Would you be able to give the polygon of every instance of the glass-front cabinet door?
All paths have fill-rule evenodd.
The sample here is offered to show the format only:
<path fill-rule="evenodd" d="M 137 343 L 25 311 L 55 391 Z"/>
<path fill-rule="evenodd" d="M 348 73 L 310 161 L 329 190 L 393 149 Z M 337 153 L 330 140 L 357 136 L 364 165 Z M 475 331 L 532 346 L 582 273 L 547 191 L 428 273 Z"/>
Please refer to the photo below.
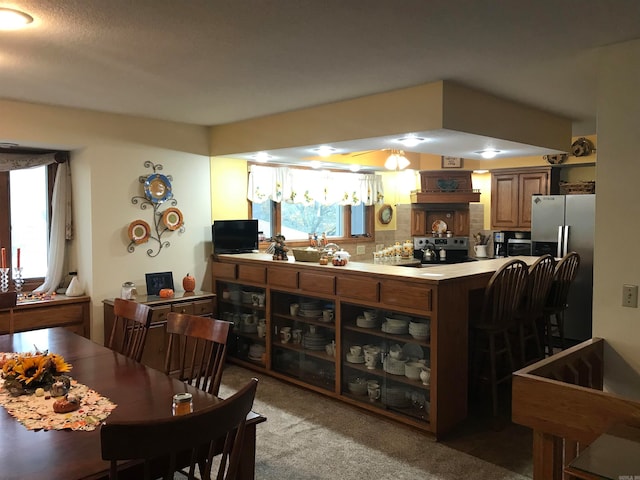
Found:
<path fill-rule="evenodd" d="M 262 288 L 231 283 L 224 283 L 218 282 L 219 313 L 222 319 L 233 324 L 228 340 L 228 355 L 244 361 L 264 367 L 266 363 L 266 345 L 265 340 L 267 331 L 266 316 L 266 301 L 265 290 Z"/>
<path fill-rule="evenodd" d="M 277 372 L 323 389 L 334 391 L 336 370 L 335 355 L 336 336 L 335 317 L 335 307 L 334 302 L 308 296 L 300 296 L 290 293 L 272 292 L 271 305 L 271 369 Z"/>
<path fill-rule="evenodd" d="M 340 356 L 342 361 L 342 394 L 354 400 L 367 403 L 372 406 L 410 417 L 417 420 L 428 421 L 430 402 L 430 318 L 379 309 L 370 308 L 342 302 L 341 307 L 341 319 L 342 331 Z"/>

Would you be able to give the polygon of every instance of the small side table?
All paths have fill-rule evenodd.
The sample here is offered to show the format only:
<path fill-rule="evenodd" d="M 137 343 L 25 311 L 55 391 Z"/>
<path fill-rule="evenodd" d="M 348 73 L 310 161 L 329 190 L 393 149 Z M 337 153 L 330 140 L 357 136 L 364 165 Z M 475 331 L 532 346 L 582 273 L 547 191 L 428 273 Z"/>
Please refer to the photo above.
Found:
<path fill-rule="evenodd" d="M 599 437 L 585 449 L 564 469 L 565 473 L 572 475 L 576 478 L 586 480 L 600 480 L 604 479 L 619 480 L 640 480 L 640 428 L 627 425 L 616 425 Z"/>

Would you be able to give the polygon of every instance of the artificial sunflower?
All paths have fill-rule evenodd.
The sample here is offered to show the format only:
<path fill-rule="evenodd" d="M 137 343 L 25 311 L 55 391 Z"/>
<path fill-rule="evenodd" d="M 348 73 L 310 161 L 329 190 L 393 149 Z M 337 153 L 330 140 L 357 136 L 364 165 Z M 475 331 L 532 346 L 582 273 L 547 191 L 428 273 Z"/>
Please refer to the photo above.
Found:
<path fill-rule="evenodd" d="M 70 371 L 72 367 L 69 363 L 66 363 L 63 357 L 59 355 L 55 354 L 49 354 L 49 357 L 52 364 L 54 374 L 59 373 L 65 373 Z"/>
<path fill-rule="evenodd" d="M 33 356 L 29 357 L 24 357 L 14 368 L 17 380 L 24 383 L 25 387 L 34 381 L 41 381 L 45 373 L 46 373 L 49 362 L 48 358 L 41 356 Z"/>

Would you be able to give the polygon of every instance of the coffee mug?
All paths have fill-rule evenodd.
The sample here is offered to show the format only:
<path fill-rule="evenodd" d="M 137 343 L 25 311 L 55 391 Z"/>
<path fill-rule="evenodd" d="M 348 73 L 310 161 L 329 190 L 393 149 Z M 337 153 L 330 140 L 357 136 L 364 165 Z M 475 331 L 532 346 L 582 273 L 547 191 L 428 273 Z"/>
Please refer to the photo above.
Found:
<path fill-rule="evenodd" d="M 266 324 L 262 323 L 259 323 L 257 327 L 257 331 L 258 337 L 262 338 L 266 336 Z"/>
<path fill-rule="evenodd" d="M 475 245 L 474 248 L 474 252 L 475 250 L 476 257 L 483 258 L 487 257 L 487 246 L 485 245 Z"/>
<path fill-rule="evenodd" d="M 371 350 L 365 350 L 364 353 L 364 357 L 365 363 L 368 369 L 375 369 L 377 365 L 377 360 L 379 355 L 378 353 Z"/>
<path fill-rule="evenodd" d="M 372 403 L 373 402 L 377 401 L 380 397 L 381 390 L 379 385 L 368 384 L 368 393 L 369 399 Z"/>
<path fill-rule="evenodd" d="M 331 322 L 333 319 L 334 314 L 333 310 L 329 309 L 325 309 L 324 311 L 323 309 L 323 320 L 326 322 Z"/>
<path fill-rule="evenodd" d="M 300 329 L 296 329 L 292 330 L 292 335 L 293 343 L 299 344 L 302 343 L 302 330 Z"/>
<path fill-rule="evenodd" d="M 298 314 L 299 308 L 299 304 L 295 303 L 292 303 L 290 306 L 290 313 L 292 316 L 296 316 Z"/>
<path fill-rule="evenodd" d="M 362 354 L 362 347 L 360 346 L 353 346 L 351 347 L 350 348 L 350 352 L 352 356 L 357 357 L 361 356 Z"/>
<path fill-rule="evenodd" d="M 280 332 L 281 342 L 282 343 L 287 343 L 291 340 L 292 336 L 290 327 L 283 327 Z"/>

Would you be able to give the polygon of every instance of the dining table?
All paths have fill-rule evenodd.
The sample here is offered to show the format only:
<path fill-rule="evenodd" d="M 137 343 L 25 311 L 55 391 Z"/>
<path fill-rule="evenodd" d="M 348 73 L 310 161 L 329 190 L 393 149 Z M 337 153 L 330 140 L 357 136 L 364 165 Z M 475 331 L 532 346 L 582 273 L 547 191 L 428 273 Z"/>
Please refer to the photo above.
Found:
<path fill-rule="evenodd" d="M 116 405 L 107 418 L 107 422 L 130 421 L 144 421 L 172 416 L 172 401 L 175 394 L 187 392 L 192 394 L 194 412 L 223 400 L 217 397 L 152 368 L 146 366 L 62 327 L 0 335 L 0 353 L 46 351 L 60 355 L 73 367 L 68 374 L 76 381 L 87 386 Z M 44 429 L 30 431 L 4 408 L 0 408 L 0 480 L 69 480 L 108 479 L 109 463 L 101 458 L 100 427 L 88 431 Z M 252 411 L 247 417 L 247 424 L 242 452 L 240 479 L 253 480 L 255 469 L 256 426 L 267 419 L 263 416 Z"/>

